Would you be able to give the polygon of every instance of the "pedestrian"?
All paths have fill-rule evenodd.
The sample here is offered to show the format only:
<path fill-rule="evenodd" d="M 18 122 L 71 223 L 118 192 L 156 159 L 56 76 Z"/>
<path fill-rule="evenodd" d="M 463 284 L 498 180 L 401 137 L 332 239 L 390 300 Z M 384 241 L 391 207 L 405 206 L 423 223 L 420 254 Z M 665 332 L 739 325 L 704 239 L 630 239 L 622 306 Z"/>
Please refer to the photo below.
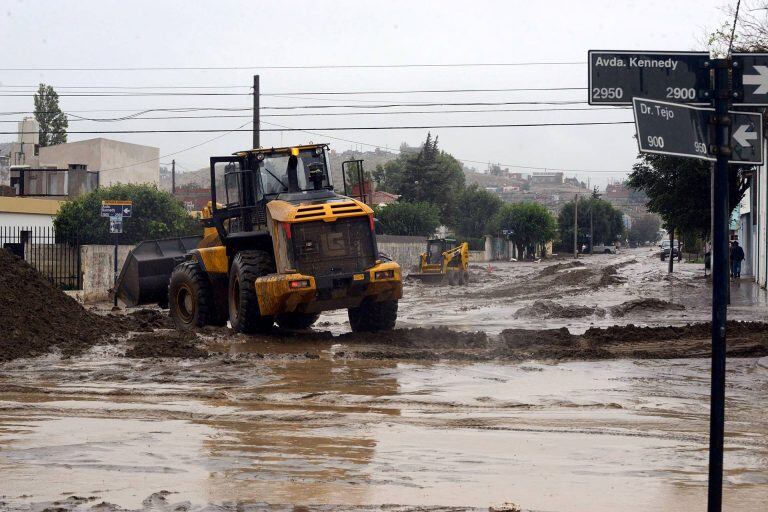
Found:
<path fill-rule="evenodd" d="M 745 254 L 742 248 L 739 246 L 738 241 L 733 241 L 731 252 L 731 273 L 732 277 L 736 278 L 740 278 L 741 265 L 743 260 L 745 259 Z"/>

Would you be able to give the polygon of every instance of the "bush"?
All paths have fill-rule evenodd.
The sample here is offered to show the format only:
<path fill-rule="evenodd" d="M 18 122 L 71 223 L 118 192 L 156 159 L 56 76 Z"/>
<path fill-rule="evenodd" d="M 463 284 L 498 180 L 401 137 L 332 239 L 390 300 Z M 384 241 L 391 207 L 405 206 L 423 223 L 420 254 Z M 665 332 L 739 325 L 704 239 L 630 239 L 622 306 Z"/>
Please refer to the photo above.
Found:
<path fill-rule="evenodd" d="M 440 211 L 437 206 L 424 202 L 395 202 L 376 209 L 375 216 L 379 221 L 384 234 L 394 235 L 427 236 L 431 235 L 440 224 Z"/>
<path fill-rule="evenodd" d="M 146 240 L 198 234 L 202 232 L 201 224 L 189 215 L 181 202 L 168 193 L 159 190 L 153 185 L 118 184 L 107 188 L 99 188 L 64 204 L 53 221 L 57 236 L 67 237 L 77 237 L 82 244 L 112 244 L 114 235 L 109 234 L 109 219 L 100 216 L 101 204 L 103 200 L 133 200 L 133 216 L 124 220 L 123 227 L 124 232 L 120 236 L 120 242 L 124 244 L 134 244 Z"/>

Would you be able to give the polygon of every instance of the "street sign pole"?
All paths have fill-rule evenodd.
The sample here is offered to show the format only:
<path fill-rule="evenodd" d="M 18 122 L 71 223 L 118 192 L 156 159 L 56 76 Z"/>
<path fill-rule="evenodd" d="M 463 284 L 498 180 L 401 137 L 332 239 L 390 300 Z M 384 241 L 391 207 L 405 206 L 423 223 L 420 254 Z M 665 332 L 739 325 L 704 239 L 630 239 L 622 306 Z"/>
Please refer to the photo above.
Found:
<path fill-rule="evenodd" d="M 730 93 L 728 81 L 729 77 L 729 61 L 725 59 L 715 59 L 711 61 L 714 68 L 715 110 L 714 127 L 717 159 L 714 168 L 713 191 L 714 199 L 713 203 L 712 290 L 712 349 L 709 466 L 708 505 L 708 512 L 720 512 L 722 505 L 723 454 L 724 438 L 727 296 L 729 284 L 728 225 L 728 165 L 730 154 L 730 137 L 728 107 Z"/>
<path fill-rule="evenodd" d="M 113 288 L 113 293 L 114 301 L 113 306 L 117 308 L 118 302 L 117 293 L 118 271 L 118 257 L 119 237 L 119 233 L 115 231 L 114 236 L 114 265 Z"/>

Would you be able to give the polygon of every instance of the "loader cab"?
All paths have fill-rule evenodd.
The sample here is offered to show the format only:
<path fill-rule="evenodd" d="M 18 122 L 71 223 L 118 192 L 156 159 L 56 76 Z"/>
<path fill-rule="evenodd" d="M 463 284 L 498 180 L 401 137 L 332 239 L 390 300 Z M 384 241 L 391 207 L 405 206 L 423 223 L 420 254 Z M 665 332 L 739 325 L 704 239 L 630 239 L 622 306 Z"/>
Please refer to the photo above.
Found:
<path fill-rule="evenodd" d="M 326 155 L 327 144 L 251 150 L 224 157 L 211 157 L 210 165 L 212 209 L 209 224 L 216 228 L 223 242 L 267 236 L 266 204 L 270 201 L 277 199 L 293 202 L 329 199 L 334 196 Z"/>
<path fill-rule="evenodd" d="M 454 239 L 431 239 L 427 241 L 427 264 L 440 264 L 442 261 L 443 253 L 457 247 L 457 241 Z"/>

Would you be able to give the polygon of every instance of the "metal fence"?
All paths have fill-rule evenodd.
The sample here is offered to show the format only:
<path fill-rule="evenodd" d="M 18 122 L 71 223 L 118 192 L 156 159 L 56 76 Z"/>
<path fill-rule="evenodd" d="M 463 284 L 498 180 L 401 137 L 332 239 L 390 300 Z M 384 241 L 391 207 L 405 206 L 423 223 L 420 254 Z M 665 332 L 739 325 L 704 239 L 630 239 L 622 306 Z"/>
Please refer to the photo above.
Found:
<path fill-rule="evenodd" d="M 47 279 L 54 285 L 66 290 L 78 290 L 82 288 L 80 245 L 77 237 L 64 238 L 56 235 L 54 228 L 50 227 L 36 227 L 0 226 L 0 248 L 6 249 L 22 258 L 34 267 Z"/>

